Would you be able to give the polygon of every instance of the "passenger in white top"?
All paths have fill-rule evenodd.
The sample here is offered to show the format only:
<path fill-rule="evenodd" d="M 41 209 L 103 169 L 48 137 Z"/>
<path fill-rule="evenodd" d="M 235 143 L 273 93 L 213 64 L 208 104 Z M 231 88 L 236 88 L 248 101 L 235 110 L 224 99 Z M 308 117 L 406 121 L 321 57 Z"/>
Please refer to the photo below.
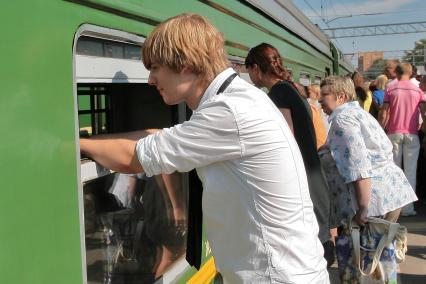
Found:
<path fill-rule="evenodd" d="M 81 150 L 105 166 L 119 171 L 132 172 L 144 171 L 149 176 L 161 173 L 184 172 L 196 168 L 203 185 L 203 212 L 205 228 L 215 259 L 217 269 L 222 275 L 225 283 L 329 283 L 322 246 L 318 238 L 318 228 L 309 194 L 305 170 L 300 152 L 289 128 L 280 112 L 263 92 L 238 77 L 231 80 L 235 72 L 231 68 L 226 69 L 227 61 L 221 34 L 201 16 L 184 14 L 168 20 L 157 27 L 145 41 L 143 49 L 143 60 L 146 67 L 151 70 L 149 83 L 155 85 L 167 104 L 176 104 L 184 100 L 193 111 L 190 121 L 148 136 L 152 131 L 143 132 L 146 137 L 137 142 L 129 139 L 81 139 Z M 203 62 L 194 63 L 195 59 L 188 56 L 195 50 L 210 65 L 200 69 Z M 169 61 L 167 51 L 172 49 L 176 52 Z M 218 91 L 227 82 L 231 81 L 228 87 Z M 177 67 L 172 62 L 178 62 L 185 67 Z M 196 29 L 197 33 L 189 33 L 187 29 Z M 183 41 L 187 43 L 183 49 L 179 46 Z"/>
<path fill-rule="evenodd" d="M 412 68 L 412 73 L 410 77 L 410 82 L 411 82 L 418 87 L 419 87 L 420 83 L 421 82 L 417 80 L 416 76 L 420 74 L 419 73 L 416 66 L 413 64 L 411 64 Z"/>

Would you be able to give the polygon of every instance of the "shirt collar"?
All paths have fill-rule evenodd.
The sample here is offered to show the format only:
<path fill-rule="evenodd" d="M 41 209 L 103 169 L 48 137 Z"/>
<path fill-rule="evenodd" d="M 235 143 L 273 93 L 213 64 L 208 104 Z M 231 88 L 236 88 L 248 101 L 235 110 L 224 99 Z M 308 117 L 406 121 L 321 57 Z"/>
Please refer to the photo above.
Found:
<path fill-rule="evenodd" d="M 214 80 L 213 80 L 205 91 L 195 111 L 199 110 L 200 106 L 210 99 L 211 97 L 216 95 L 217 92 L 220 87 L 224 82 L 231 74 L 236 73 L 232 68 L 227 68 L 216 76 Z"/>
<path fill-rule="evenodd" d="M 349 108 L 359 107 L 360 106 L 358 101 L 352 101 L 343 104 L 334 109 L 334 110 L 331 114 L 328 119 L 329 123 L 331 123 L 338 114 L 344 111 Z"/>

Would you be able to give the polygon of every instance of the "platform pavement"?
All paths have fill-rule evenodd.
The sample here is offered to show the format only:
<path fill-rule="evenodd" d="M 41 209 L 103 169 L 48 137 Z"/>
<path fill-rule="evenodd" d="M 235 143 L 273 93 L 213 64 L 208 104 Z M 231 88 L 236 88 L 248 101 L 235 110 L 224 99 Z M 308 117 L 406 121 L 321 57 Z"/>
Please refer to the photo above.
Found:
<path fill-rule="evenodd" d="M 416 210 L 418 214 L 417 216 L 409 217 L 401 217 L 399 222 L 407 227 L 408 231 L 408 249 L 405 262 L 400 265 L 399 283 L 408 284 L 426 283 L 426 205 L 422 204 L 416 204 Z"/>
<path fill-rule="evenodd" d="M 406 260 L 404 263 L 400 264 L 398 278 L 398 284 L 426 284 L 426 204 L 416 204 L 416 210 L 418 214 L 417 216 L 409 217 L 402 217 L 398 220 L 401 224 L 406 226 L 408 230 L 408 250 L 406 256 Z M 336 262 L 329 270 L 331 284 L 340 284 Z"/>

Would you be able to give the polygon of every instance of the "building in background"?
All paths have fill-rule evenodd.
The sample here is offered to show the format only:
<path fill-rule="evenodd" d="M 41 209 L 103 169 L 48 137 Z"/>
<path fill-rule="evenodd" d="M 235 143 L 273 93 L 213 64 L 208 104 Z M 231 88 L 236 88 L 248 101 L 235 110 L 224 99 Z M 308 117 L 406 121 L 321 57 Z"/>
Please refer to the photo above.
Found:
<path fill-rule="evenodd" d="M 361 72 L 365 72 L 370 69 L 371 66 L 376 62 L 383 59 L 384 57 L 384 52 L 382 51 L 375 51 L 373 52 L 360 52 L 358 58 L 358 70 Z"/>

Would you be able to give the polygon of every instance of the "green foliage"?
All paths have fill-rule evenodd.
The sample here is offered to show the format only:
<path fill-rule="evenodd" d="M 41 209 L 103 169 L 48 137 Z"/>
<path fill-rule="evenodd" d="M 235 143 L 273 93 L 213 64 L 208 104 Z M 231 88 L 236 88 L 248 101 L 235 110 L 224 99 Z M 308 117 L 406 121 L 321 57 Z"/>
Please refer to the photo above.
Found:
<path fill-rule="evenodd" d="M 423 66 L 423 65 L 426 61 L 426 39 L 422 39 L 420 40 L 415 42 L 415 46 L 413 50 L 409 51 L 406 51 L 404 56 L 402 57 L 402 61 L 404 61 L 412 63 L 417 66 Z"/>
<path fill-rule="evenodd" d="M 364 73 L 363 71 L 363 76 L 367 79 L 375 79 L 378 75 L 383 74 L 383 71 L 385 66 L 386 60 L 384 59 L 378 59 L 373 62 L 373 63 Z"/>

